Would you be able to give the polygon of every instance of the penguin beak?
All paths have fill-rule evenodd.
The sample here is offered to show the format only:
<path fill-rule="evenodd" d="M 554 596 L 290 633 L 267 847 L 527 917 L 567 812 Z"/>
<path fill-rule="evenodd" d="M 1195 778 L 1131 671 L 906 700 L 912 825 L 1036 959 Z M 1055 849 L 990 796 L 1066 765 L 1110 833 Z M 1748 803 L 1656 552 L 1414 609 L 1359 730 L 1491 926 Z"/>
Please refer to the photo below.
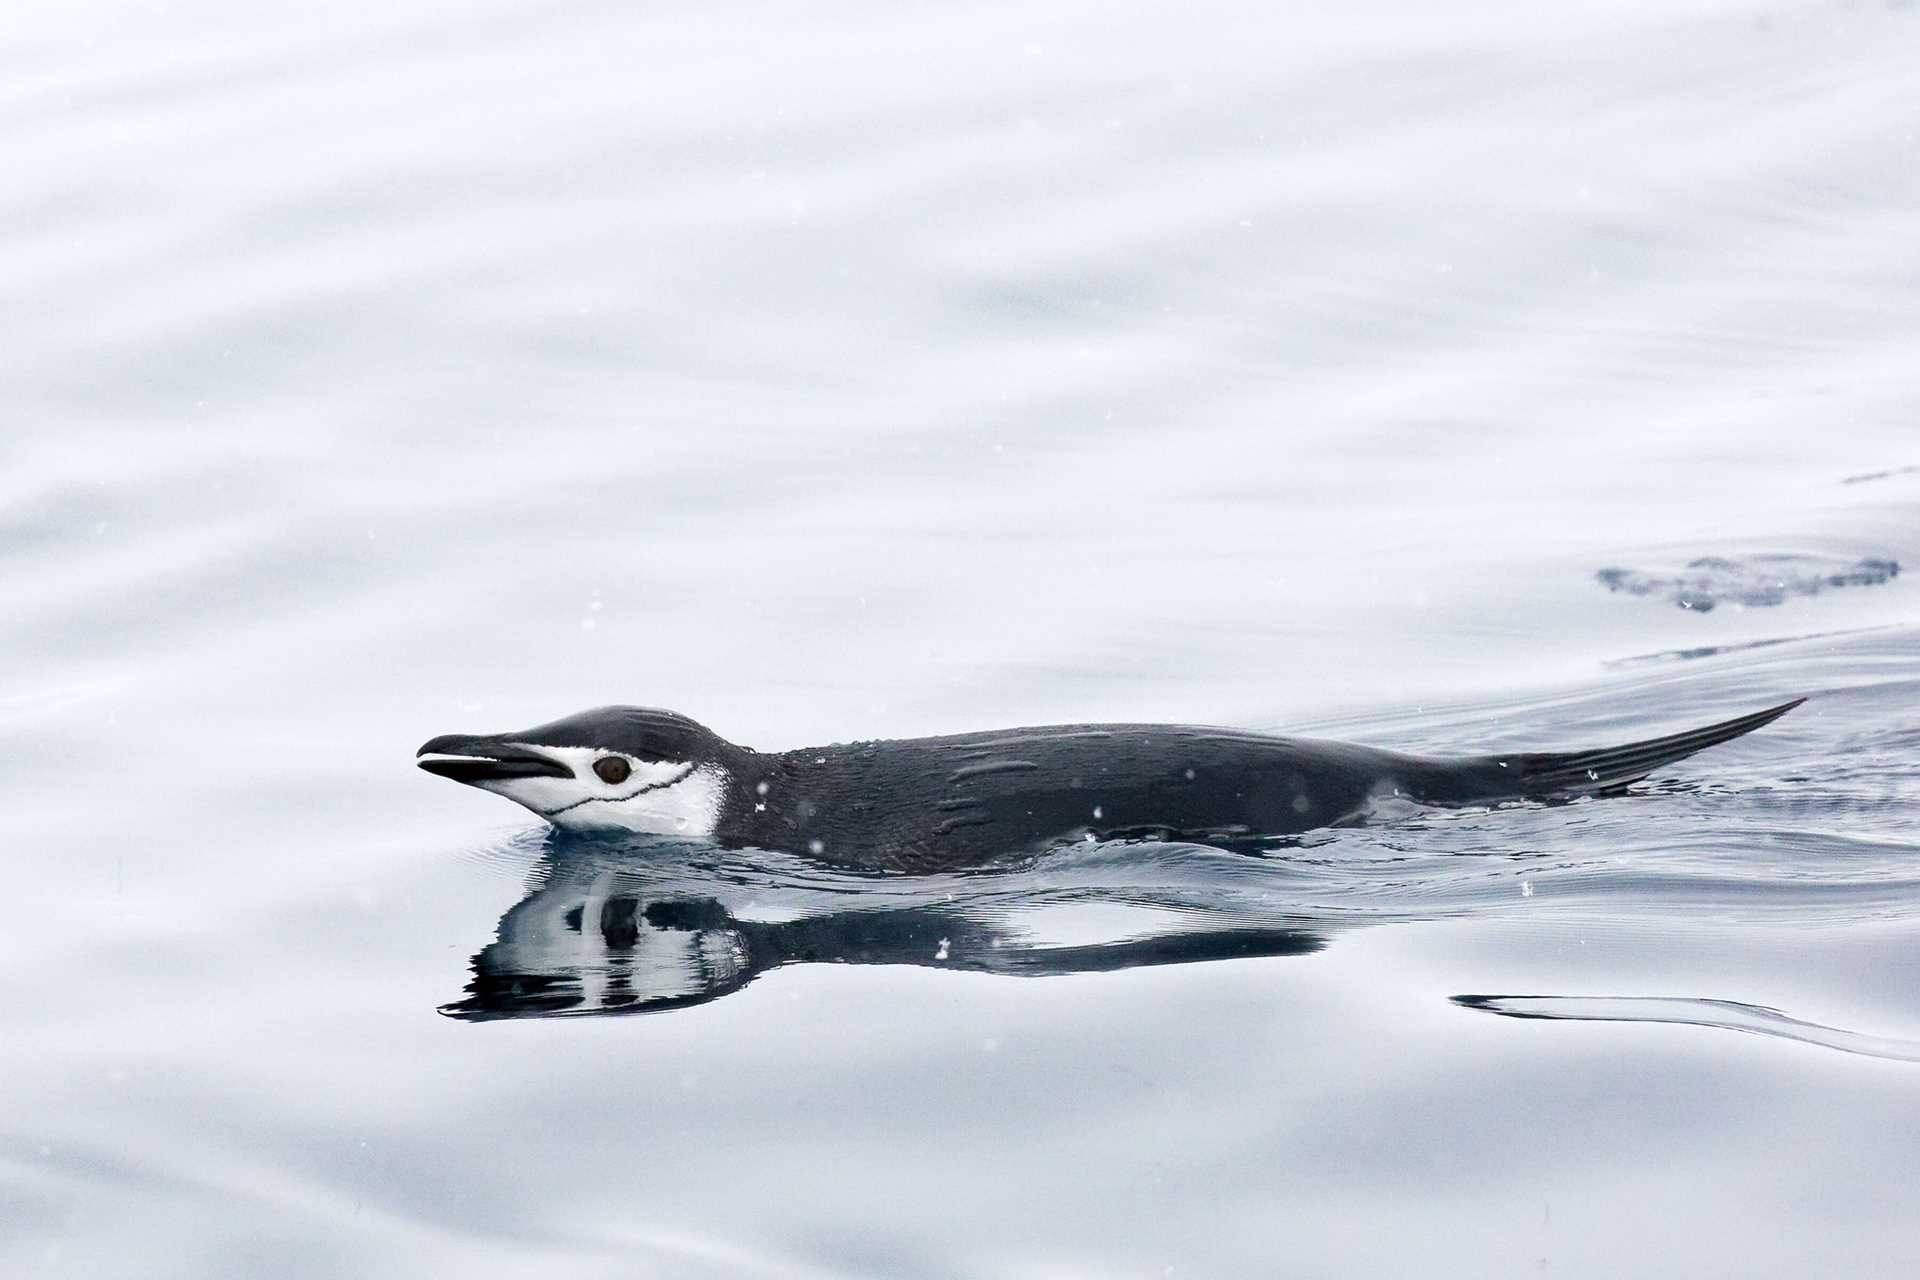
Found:
<path fill-rule="evenodd" d="M 429 740 L 417 750 L 418 766 L 428 772 L 470 785 L 521 778 L 545 776 L 571 778 L 573 774 L 570 768 L 523 745 L 509 744 L 494 736 L 443 735 Z"/>

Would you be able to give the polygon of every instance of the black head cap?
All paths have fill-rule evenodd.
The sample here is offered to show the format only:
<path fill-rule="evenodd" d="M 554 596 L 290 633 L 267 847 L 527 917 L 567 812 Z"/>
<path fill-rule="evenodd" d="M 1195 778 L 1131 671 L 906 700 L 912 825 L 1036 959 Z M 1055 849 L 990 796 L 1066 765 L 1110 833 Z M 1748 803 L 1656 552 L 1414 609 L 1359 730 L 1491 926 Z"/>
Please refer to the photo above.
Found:
<path fill-rule="evenodd" d="M 608 706 L 582 712 L 525 731 L 499 736 L 517 742 L 543 746 L 599 748 L 647 760 L 697 763 L 721 759 L 740 750 L 690 718 L 671 711 L 631 706 Z"/>

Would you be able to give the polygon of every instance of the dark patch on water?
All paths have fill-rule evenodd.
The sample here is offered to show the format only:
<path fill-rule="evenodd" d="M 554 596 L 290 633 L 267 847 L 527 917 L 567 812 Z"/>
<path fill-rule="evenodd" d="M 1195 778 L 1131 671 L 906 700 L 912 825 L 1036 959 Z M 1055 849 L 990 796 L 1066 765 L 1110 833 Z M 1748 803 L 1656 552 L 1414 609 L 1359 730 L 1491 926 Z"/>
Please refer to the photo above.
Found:
<path fill-rule="evenodd" d="M 1847 485 L 1864 483 L 1912 474 L 1920 474 L 1920 464 L 1916 464 L 1873 472 L 1852 475 L 1843 478 L 1841 483 Z"/>
<path fill-rule="evenodd" d="M 1518 1019 L 1647 1023 L 1697 1026 L 1757 1034 L 1865 1056 L 1905 1062 L 1920 1062 L 1920 1041 L 1870 1035 L 1801 1020 L 1769 1007 L 1722 999 L 1631 996 L 1614 997 L 1462 994 L 1450 997 L 1456 1005 Z"/>
<path fill-rule="evenodd" d="M 1805 635 L 1769 637 L 1738 643 L 1692 646 L 1664 650 L 1609 660 L 1604 665 L 1615 668 L 1631 667 L 1649 664 L 1693 660 L 1796 643 L 1855 635 L 1884 628 L 1856 628 L 1838 631 L 1811 633 Z"/>
<path fill-rule="evenodd" d="M 1611 591 L 1637 596 L 1660 596 L 1691 612 L 1707 612 L 1724 603 L 1750 607 L 1776 606 L 1792 598 L 1811 596 L 1840 587 L 1883 585 L 1899 575 L 1900 563 L 1890 558 L 1870 557 L 1850 562 L 1837 558 L 1799 554 L 1769 554 L 1737 558 L 1710 556 L 1692 560 L 1676 573 L 1645 572 L 1616 567 L 1600 569 L 1595 578 Z"/>

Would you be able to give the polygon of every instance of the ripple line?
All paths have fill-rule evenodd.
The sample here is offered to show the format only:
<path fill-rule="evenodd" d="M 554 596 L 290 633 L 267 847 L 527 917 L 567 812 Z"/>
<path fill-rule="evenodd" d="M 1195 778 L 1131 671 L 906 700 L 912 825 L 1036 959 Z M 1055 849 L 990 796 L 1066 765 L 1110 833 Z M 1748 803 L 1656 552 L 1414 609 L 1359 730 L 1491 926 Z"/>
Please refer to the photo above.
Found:
<path fill-rule="evenodd" d="M 1773 1037 L 1869 1057 L 1902 1062 L 1920 1062 L 1920 1041 L 1869 1035 L 1796 1019 L 1774 1008 L 1726 1000 L 1704 998 L 1483 995 L 1451 996 L 1455 1004 L 1507 1017 L 1550 1020 L 1658 1023 L 1709 1027 Z"/>

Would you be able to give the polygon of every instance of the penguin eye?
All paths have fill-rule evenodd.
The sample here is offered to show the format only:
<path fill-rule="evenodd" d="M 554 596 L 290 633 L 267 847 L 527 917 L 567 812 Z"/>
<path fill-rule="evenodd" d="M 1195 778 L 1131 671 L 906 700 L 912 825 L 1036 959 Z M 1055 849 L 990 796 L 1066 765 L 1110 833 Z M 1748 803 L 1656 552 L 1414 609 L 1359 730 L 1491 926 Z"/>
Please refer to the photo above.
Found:
<path fill-rule="evenodd" d="M 601 780 L 611 785 L 616 785 L 625 781 L 630 775 L 630 766 L 624 758 L 616 756 L 609 756 L 597 760 L 592 767 Z"/>

